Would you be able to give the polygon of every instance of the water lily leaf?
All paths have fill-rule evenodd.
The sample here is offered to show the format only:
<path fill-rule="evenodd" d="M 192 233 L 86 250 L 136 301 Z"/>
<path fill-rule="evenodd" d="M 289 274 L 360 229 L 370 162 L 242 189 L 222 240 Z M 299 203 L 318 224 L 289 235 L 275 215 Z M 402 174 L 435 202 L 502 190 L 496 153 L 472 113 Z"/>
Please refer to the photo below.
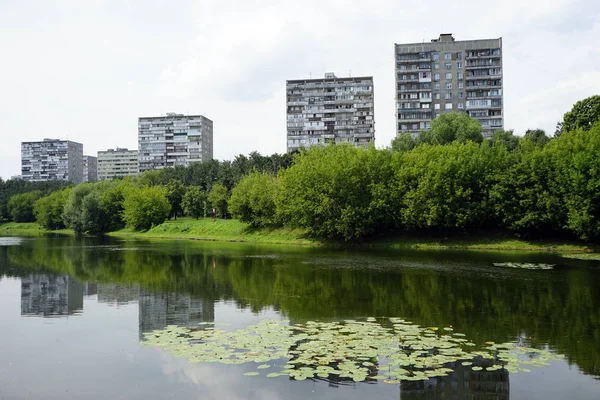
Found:
<path fill-rule="evenodd" d="M 255 376 L 259 375 L 259 372 L 247 372 L 242 375 L 246 376 Z"/>

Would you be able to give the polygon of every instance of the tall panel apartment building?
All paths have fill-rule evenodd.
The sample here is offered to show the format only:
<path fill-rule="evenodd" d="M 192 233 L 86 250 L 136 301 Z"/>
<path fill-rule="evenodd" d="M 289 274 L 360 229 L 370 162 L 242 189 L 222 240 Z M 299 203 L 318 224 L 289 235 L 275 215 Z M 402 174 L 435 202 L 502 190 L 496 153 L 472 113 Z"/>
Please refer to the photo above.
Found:
<path fill-rule="evenodd" d="M 78 184 L 83 182 L 83 145 L 72 141 L 55 139 L 45 139 L 42 141 L 21 143 L 21 173 L 23 180 L 32 182 L 49 181 L 66 181 Z"/>
<path fill-rule="evenodd" d="M 97 161 L 97 157 L 87 155 L 83 155 L 83 182 L 95 182 L 98 180 Z"/>
<path fill-rule="evenodd" d="M 126 148 L 117 148 L 116 150 L 112 149 L 98 152 L 98 179 L 101 180 L 121 178 L 131 175 L 135 175 L 139 173 L 139 154 L 137 150 L 129 150 Z"/>
<path fill-rule="evenodd" d="M 321 143 L 351 143 L 357 146 L 365 147 L 374 142 L 375 125 L 374 127 L 374 94 L 373 77 L 358 77 L 338 78 L 332 73 L 326 73 L 324 79 L 290 80 L 286 81 L 287 101 L 287 151 L 289 152 Z"/>
<path fill-rule="evenodd" d="M 439 38 L 427 43 L 395 44 L 397 125 L 397 133 L 410 132 L 414 136 L 422 130 L 430 129 L 432 120 L 443 113 L 461 111 L 466 112 L 481 123 L 485 137 L 489 137 L 493 131 L 503 128 L 503 109 L 502 38 L 492 39 L 456 41 L 452 34 L 442 34 Z"/>
<path fill-rule="evenodd" d="M 159 117 L 140 117 L 138 123 L 139 163 L 140 172 L 153 169 L 161 169 L 166 167 L 187 166 L 192 163 L 213 160 L 213 121 L 201 115 L 187 115 L 171 113 L 167 113 L 167 115 Z"/>

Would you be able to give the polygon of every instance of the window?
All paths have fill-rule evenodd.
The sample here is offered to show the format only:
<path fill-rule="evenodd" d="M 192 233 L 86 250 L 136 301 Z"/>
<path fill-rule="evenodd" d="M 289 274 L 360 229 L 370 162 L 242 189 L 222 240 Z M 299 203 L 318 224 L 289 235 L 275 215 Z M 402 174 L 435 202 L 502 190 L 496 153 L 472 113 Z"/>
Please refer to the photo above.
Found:
<path fill-rule="evenodd" d="M 463 82 L 458 82 L 458 88 L 461 89 L 463 88 Z"/>
<path fill-rule="evenodd" d="M 464 109 L 464 103 L 460 102 L 458 104 L 458 109 Z"/>
<path fill-rule="evenodd" d="M 457 68 L 460 69 L 462 69 L 463 65 L 463 64 L 462 62 L 458 62 L 457 64 Z"/>
<path fill-rule="evenodd" d="M 446 73 L 445 75 L 445 79 L 449 80 L 452 79 L 452 74 L 450 73 Z"/>
<path fill-rule="evenodd" d="M 440 104 L 435 104 L 434 107 L 434 109 L 439 110 L 440 108 Z"/>
<path fill-rule="evenodd" d="M 438 100 L 440 99 L 440 93 L 436 93 L 435 95 L 435 99 Z"/>
<path fill-rule="evenodd" d="M 446 93 L 445 95 L 445 99 L 450 100 L 452 97 L 452 93 Z"/>
<path fill-rule="evenodd" d="M 440 77 L 439 73 L 435 73 L 437 74 L 434 74 L 434 80 L 436 81 L 440 79 Z"/>
<path fill-rule="evenodd" d="M 462 52 L 457 52 L 456 57 L 458 60 L 462 59 Z"/>
<path fill-rule="evenodd" d="M 444 59 L 447 60 L 451 60 L 451 53 L 445 53 L 444 55 Z"/>
<path fill-rule="evenodd" d="M 439 55 L 438 53 L 434 53 L 433 56 L 433 60 L 437 60 L 439 59 Z"/>
<path fill-rule="evenodd" d="M 452 90 L 452 83 L 446 83 L 446 87 L 445 85 L 446 90 Z"/>
<path fill-rule="evenodd" d="M 463 98 L 463 92 L 458 92 L 458 98 Z"/>
<path fill-rule="evenodd" d="M 436 89 L 434 90 L 438 90 L 440 89 L 440 85 L 439 83 L 435 83 L 434 88 Z"/>
<path fill-rule="evenodd" d="M 421 108 L 425 109 L 429 109 L 430 108 L 430 104 L 428 103 L 423 103 L 422 105 L 421 103 Z"/>
<path fill-rule="evenodd" d="M 418 68 L 418 66 L 416 65 L 412 65 L 412 70 L 417 70 Z"/>
<path fill-rule="evenodd" d="M 439 63 L 435 63 L 434 65 L 434 69 L 437 70 L 439 69 Z"/>
<path fill-rule="evenodd" d="M 453 107 L 452 103 L 446 103 L 445 105 L 445 109 L 447 110 L 451 110 Z"/>
<path fill-rule="evenodd" d="M 457 78 L 460 80 L 464 79 L 463 78 L 463 74 L 462 72 L 458 72 L 457 74 Z"/>
<path fill-rule="evenodd" d="M 445 63 L 445 69 L 451 69 L 452 66 L 451 63 Z"/>

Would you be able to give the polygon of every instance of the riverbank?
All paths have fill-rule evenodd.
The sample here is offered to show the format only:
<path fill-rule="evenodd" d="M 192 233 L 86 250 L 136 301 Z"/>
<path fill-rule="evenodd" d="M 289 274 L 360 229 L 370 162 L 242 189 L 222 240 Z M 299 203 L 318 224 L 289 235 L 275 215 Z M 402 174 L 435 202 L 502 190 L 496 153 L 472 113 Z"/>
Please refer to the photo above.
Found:
<path fill-rule="evenodd" d="M 236 220 L 221 220 L 181 218 L 177 220 L 170 220 L 145 232 L 137 232 L 128 228 L 109 233 L 108 236 L 127 238 L 190 240 L 251 243 L 256 244 L 278 244 L 306 246 L 360 247 L 364 248 L 385 249 L 472 250 L 520 251 L 571 253 L 596 252 L 600 250 L 597 246 L 592 246 L 582 242 L 551 240 L 524 240 L 508 234 L 490 233 L 442 237 L 411 235 L 404 235 L 388 238 L 376 239 L 358 244 L 346 244 L 342 242 L 321 241 L 308 236 L 305 229 L 275 228 L 252 229 L 246 224 Z M 45 230 L 35 223 L 9 223 L 0 224 L 0 236 L 36 236 L 51 233 L 73 235 L 73 231 L 68 229 L 53 231 Z"/>
<path fill-rule="evenodd" d="M 523 240 L 507 234 L 479 234 L 448 237 L 440 237 L 405 235 L 389 238 L 373 240 L 358 244 L 346 244 L 342 242 L 321 241 L 308 236 L 306 230 L 300 229 L 279 228 L 265 229 L 250 229 L 248 225 L 236 220 L 217 220 L 213 222 L 210 218 L 196 220 L 187 218 L 175 220 L 170 220 L 145 232 L 136 232 L 129 229 L 125 229 L 110 233 L 109 236 L 123 237 L 173 239 L 187 239 L 211 241 L 216 241 L 313 246 L 357 247 L 391 249 L 400 249 L 404 248 L 441 250 L 450 249 L 549 252 L 574 253 L 598 251 L 596 247 L 580 242 L 575 242 L 544 240 Z"/>
<path fill-rule="evenodd" d="M 0 236 L 10 236 L 33 237 L 37 236 L 50 234 L 73 235 L 75 234 L 73 230 L 69 229 L 53 230 L 48 230 L 40 226 L 36 223 L 26 223 L 7 222 L 3 223 L 0 223 Z"/>

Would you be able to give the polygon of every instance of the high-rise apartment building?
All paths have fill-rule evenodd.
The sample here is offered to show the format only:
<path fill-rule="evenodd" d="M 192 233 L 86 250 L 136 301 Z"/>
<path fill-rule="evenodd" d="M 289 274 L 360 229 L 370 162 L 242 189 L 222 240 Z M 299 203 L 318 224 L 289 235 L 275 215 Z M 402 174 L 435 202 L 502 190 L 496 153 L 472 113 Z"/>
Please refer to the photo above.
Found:
<path fill-rule="evenodd" d="M 324 79 L 290 80 L 286 81 L 287 101 L 287 151 L 289 152 L 317 144 L 334 143 L 351 143 L 357 146 L 365 147 L 374 142 L 375 127 L 374 118 L 374 94 L 373 77 L 356 77 L 338 78 L 332 73 L 326 73 Z"/>
<path fill-rule="evenodd" d="M 97 161 L 97 157 L 87 155 L 83 155 L 83 182 L 95 182 L 98 180 Z"/>
<path fill-rule="evenodd" d="M 195 162 L 207 161 L 213 159 L 213 121 L 201 115 L 187 115 L 171 113 L 167 113 L 167 115 L 159 117 L 140 117 L 138 123 L 139 163 L 140 172 L 153 169 L 161 169 L 166 167 L 187 166 Z"/>
<path fill-rule="evenodd" d="M 42 141 L 21 143 L 21 173 L 23 180 L 35 182 L 44 181 L 67 181 L 77 184 L 83 182 L 83 145 L 72 141 L 55 139 L 45 139 Z"/>
<path fill-rule="evenodd" d="M 102 180 L 118 178 L 122 178 L 131 175 L 135 175 L 139 173 L 138 150 L 129 150 L 126 148 L 117 148 L 116 150 L 112 149 L 98 152 L 98 179 Z"/>
<path fill-rule="evenodd" d="M 456 41 L 452 34 L 443 34 L 427 43 L 395 44 L 396 96 L 397 133 L 406 132 L 416 135 L 422 130 L 430 129 L 432 120 L 443 113 L 452 112 L 466 112 L 481 123 L 485 137 L 489 137 L 493 131 L 503 128 L 502 38 L 492 39 Z"/>

